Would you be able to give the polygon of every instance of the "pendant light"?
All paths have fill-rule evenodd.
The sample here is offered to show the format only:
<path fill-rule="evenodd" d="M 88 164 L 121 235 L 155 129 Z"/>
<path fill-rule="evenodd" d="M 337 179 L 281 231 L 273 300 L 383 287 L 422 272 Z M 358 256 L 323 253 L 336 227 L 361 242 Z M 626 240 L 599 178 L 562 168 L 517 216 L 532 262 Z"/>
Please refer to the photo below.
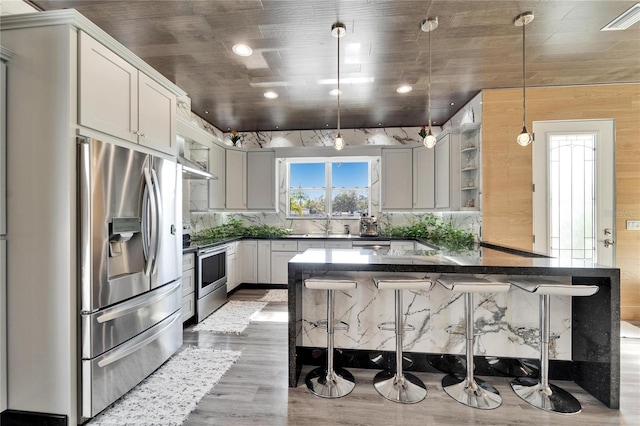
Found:
<path fill-rule="evenodd" d="M 438 27 L 438 18 L 436 17 L 434 18 L 428 18 L 422 22 L 421 28 L 423 32 L 429 32 L 428 40 L 429 54 L 428 62 L 429 60 L 428 83 L 428 128 L 427 133 L 423 140 L 423 144 L 429 149 L 433 148 L 436 144 L 436 137 L 432 134 L 431 107 L 431 32 Z"/>
<path fill-rule="evenodd" d="M 331 28 L 331 35 L 337 38 L 337 103 L 338 107 L 337 126 L 337 135 L 334 141 L 334 148 L 337 150 L 341 150 L 344 148 L 345 144 L 340 132 L 340 100 L 341 96 L 340 85 L 340 38 L 346 34 L 346 26 L 342 23 L 338 22 L 333 24 Z"/>
<path fill-rule="evenodd" d="M 516 17 L 514 20 L 514 25 L 518 27 L 522 27 L 522 53 L 523 51 L 522 60 L 523 86 L 523 108 L 522 131 L 517 138 L 517 143 L 521 146 L 528 146 L 533 140 L 533 136 L 527 131 L 526 126 L 526 83 L 525 85 L 526 77 L 525 31 L 526 25 L 533 21 L 534 17 L 533 12 L 524 12 Z"/>

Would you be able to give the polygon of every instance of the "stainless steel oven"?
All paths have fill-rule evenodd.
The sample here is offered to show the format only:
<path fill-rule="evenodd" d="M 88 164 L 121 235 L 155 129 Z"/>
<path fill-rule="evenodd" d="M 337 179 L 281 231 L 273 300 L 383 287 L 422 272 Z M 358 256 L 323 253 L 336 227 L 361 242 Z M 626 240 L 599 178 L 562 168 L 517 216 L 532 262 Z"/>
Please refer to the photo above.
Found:
<path fill-rule="evenodd" d="M 201 321 L 225 303 L 227 299 L 227 286 L 226 247 L 215 247 L 198 250 L 197 254 L 197 279 L 196 296 L 197 300 L 196 313 L 197 322 Z"/>

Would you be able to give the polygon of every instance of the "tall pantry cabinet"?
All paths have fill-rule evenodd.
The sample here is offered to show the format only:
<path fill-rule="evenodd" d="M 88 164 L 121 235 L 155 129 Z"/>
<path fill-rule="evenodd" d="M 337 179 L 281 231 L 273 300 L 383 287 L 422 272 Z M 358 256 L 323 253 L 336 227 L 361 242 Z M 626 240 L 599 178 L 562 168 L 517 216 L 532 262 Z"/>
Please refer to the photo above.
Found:
<path fill-rule="evenodd" d="M 76 11 L 69 9 L 21 15 L 7 15 L 0 17 L 1 42 L 3 47 L 14 52 L 7 92 L 7 175 L 8 188 L 7 211 L 7 322 L 10 328 L 7 334 L 8 410 L 67 416 L 68 424 L 78 424 L 78 356 L 77 271 L 76 136 L 79 131 L 85 135 L 152 152 L 171 153 L 175 137 L 175 98 L 186 94 Z M 81 43 L 82 39 L 97 43 L 133 67 L 131 78 L 137 77 L 138 84 L 148 78 L 161 87 L 165 101 L 160 109 L 151 112 L 151 122 L 166 120 L 171 124 L 149 132 L 142 128 L 141 116 L 124 118 L 131 123 L 132 137 L 126 138 L 105 124 L 87 119 L 91 114 L 101 116 L 95 104 L 87 111 L 97 93 L 87 94 L 79 84 L 83 77 Z M 133 102 L 125 111 L 130 112 L 141 106 L 134 101 L 136 93 L 128 92 L 125 102 Z M 141 133 L 157 138 L 158 130 L 166 140 L 148 145 Z"/>

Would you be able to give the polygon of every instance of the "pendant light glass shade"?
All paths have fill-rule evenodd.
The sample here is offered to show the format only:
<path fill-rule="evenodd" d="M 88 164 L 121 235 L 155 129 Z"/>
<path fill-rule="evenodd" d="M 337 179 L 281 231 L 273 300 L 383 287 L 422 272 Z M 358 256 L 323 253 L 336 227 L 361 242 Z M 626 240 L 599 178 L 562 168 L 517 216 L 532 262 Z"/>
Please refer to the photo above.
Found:
<path fill-rule="evenodd" d="M 533 140 L 533 136 L 526 130 L 526 58 L 525 29 L 526 25 L 533 21 L 534 17 L 533 12 L 526 12 L 517 16 L 514 20 L 514 25 L 522 27 L 523 34 L 522 41 L 522 69 L 523 91 L 523 105 L 522 128 L 522 132 L 517 137 L 517 143 L 521 146 L 528 146 Z"/>
<path fill-rule="evenodd" d="M 421 27 L 422 31 L 429 33 L 428 39 L 429 55 L 428 62 L 429 60 L 428 79 L 428 128 L 427 133 L 423 140 L 424 146 L 430 149 L 436 146 L 436 137 L 432 134 L 431 107 L 431 32 L 438 27 L 438 17 L 433 18 L 428 18 L 422 22 Z"/>
<path fill-rule="evenodd" d="M 341 150 L 344 148 L 345 144 L 344 140 L 341 135 L 340 130 L 340 100 L 341 96 L 340 83 L 340 38 L 346 34 L 346 26 L 342 23 L 338 22 L 332 25 L 331 32 L 332 36 L 337 37 L 337 104 L 338 108 L 337 127 L 337 135 L 334 141 L 334 148 L 337 150 Z"/>
<path fill-rule="evenodd" d="M 342 150 L 344 147 L 344 141 L 340 133 L 339 132 L 334 142 L 334 148 L 337 150 Z"/>
<path fill-rule="evenodd" d="M 526 146 L 530 144 L 533 140 L 533 139 L 532 135 L 528 132 L 525 126 L 523 126 L 522 131 L 518 136 L 517 139 L 517 143 L 521 146 Z"/>
<path fill-rule="evenodd" d="M 437 141 L 435 136 L 431 133 L 431 129 L 429 128 L 426 136 L 424 137 L 423 142 L 424 146 L 430 149 L 434 147 L 435 146 Z"/>

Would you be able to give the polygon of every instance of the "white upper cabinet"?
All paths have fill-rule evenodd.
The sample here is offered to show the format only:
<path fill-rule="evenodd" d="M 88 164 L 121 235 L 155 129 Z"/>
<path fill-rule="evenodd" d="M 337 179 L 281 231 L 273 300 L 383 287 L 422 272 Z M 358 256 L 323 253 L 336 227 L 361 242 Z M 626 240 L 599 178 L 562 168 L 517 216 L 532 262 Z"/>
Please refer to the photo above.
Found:
<path fill-rule="evenodd" d="M 435 208 L 435 154 L 434 149 L 430 149 L 423 146 L 413 148 L 413 209 L 431 209 Z"/>
<path fill-rule="evenodd" d="M 225 184 L 226 190 L 226 210 L 235 211 L 247 209 L 247 152 L 233 149 L 226 149 L 226 180 Z"/>
<path fill-rule="evenodd" d="M 80 52 L 79 65 L 79 124 L 128 141 L 171 154 L 175 154 L 176 120 L 176 95 L 147 76 L 121 57 L 81 30 L 79 36 Z"/>
<path fill-rule="evenodd" d="M 434 149 L 435 153 L 435 208 L 450 208 L 450 156 L 451 134 L 446 134 L 439 138 Z"/>
<path fill-rule="evenodd" d="M 276 188 L 275 165 L 275 152 L 270 150 L 262 150 L 258 151 L 247 151 L 247 207 L 249 210 L 272 211 L 276 211 Z"/>
<path fill-rule="evenodd" d="M 176 146 L 175 142 L 176 132 L 176 96 L 146 75 L 139 71 L 138 76 L 138 121 L 139 143 L 147 147 L 172 154 L 176 154 Z"/>
<path fill-rule="evenodd" d="M 412 167 L 413 163 L 412 156 L 412 148 L 386 148 L 382 150 L 382 172 L 381 176 L 382 194 L 382 200 L 381 204 L 382 210 L 408 210 L 412 209 L 413 203 L 413 192 L 412 188 L 413 182 Z"/>
<path fill-rule="evenodd" d="M 225 209 L 226 170 L 226 151 L 224 147 L 214 144 L 210 147 L 209 154 L 209 170 L 219 178 L 216 180 L 208 180 L 209 190 L 209 209 L 221 210 Z"/>

